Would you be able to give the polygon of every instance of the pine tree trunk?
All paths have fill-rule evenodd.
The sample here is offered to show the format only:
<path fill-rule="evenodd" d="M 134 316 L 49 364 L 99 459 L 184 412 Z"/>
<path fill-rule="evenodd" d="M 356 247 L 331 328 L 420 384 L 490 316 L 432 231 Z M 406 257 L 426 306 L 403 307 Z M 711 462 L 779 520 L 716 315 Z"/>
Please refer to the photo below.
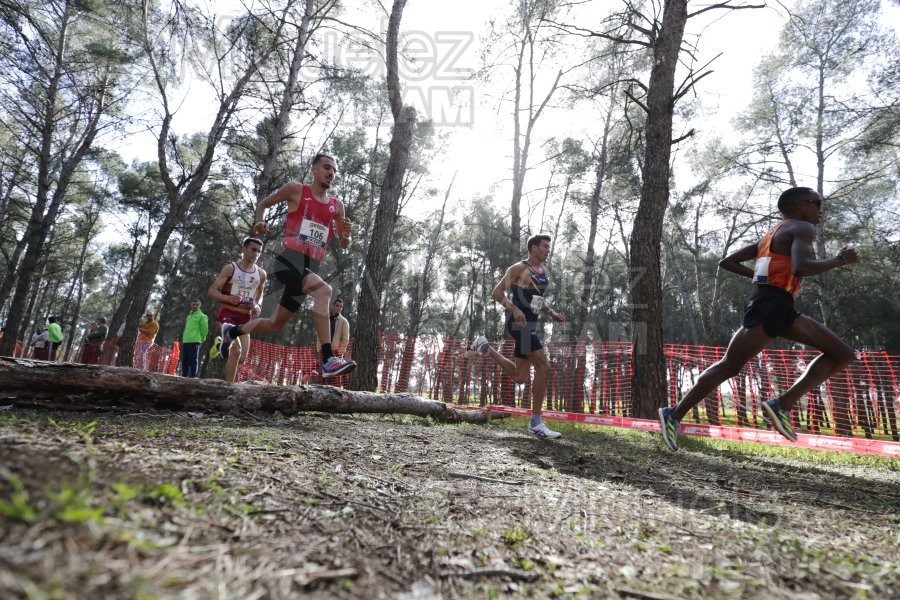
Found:
<path fill-rule="evenodd" d="M 5 307 L 14 287 L 17 283 L 18 266 L 20 263 L 21 257 L 27 245 L 28 235 L 27 231 L 17 242 L 10 258 L 7 263 L 7 271 L 0 285 L 0 312 Z"/>
<path fill-rule="evenodd" d="M 654 62 L 648 87 L 647 106 L 646 146 L 641 197 L 630 241 L 630 260 L 632 284 L 632 336 L 634 344 L 633 357 L 632 390 L 633 416 L 639 418 L 656 418 L 656 409 L 667 402 L 666 372 L 663 348 L 661 266 L 660 254 L 663 220 L 668 204 L 673 111 L 674 107 L 674 79 L 678 56 L 687 19 L 687 0 L 666 0 L 662 22 L 654 48 Z"/>
<path fill-rule="evenodd" d="M 392 10 L 387 34 L 388 94 L 395 123 L 389 148 L 389 158 L 366 257 L 358 307 L 357 334 L 355 338 L 354 358 L 358 366 L 351 379 L 351 387 L 358 390 L 375 390 L 377 386 L 377 336 L 381 328 L 380 322 L 382 301 L 381 293 L 387 280 L 389 256 L 403 188 L 403 182 L 409 161 L 410 149 L 416 124 L 416 111 L 412 106 L 402 106 L 398 66 L 398 43 L 400 20 L 407 0 L 395 0 Z"/>
<path fill-rule="evenodd" d="M 182 221 L 185 208 L 189 202 L 182 201 L 181 205 L 176 204 L 176 209 L 169 212 L 161 225 L 151 246 L 135 274 L 128 283 L 121 302 L 110 321 L 110 334 L 115 335 L 123 323 L 125 327 L 124 333 L 118 347 L 117 365 L 129 367 L 133 365 L 133 356 L 138 324 L 145 310 L 165 248 L 178 223 Z"/>

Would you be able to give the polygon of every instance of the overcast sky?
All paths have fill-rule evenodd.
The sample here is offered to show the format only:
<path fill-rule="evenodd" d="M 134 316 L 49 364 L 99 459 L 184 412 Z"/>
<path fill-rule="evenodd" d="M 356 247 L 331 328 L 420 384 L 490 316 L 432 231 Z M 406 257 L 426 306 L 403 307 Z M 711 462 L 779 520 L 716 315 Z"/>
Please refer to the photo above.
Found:
<path fill-rule="evenodd" d="M 436 187 L 447 186 L 454 171 L 459 170 L 454 195 L 463 198 L 492 191 L 500 204 L 507 204 L 510 192 L 512 118 L 508 106 L 497 101 L 510 82 L 501 82 L 499 74 L 486 82 L 474 82 L 467 77 L 481 67 L 482 41 L 493 18 L 500 24 L 510 6 L 509 0 L 461 0 L 451 3 L 409 0 L 401 26 L 408 50 L 425 76 L 419 76 L 409 62 L 402 70 L 405 74 L 406 101 L 417 106 L 420 116 L 429 116 L 438 123 L 438 131 L 451 137 L 431 169 Z M 701 65 L 720 54 L 711 67 L 714 72 L 700 82 L 696 90 L 703 103 L 703 111 L 690 126 L 698 128 L 698 141 L 707 136 L 728 136 L 731 131 L 730 120 L 745 108 L 751 96 L 752 71 L 761 57 L 776 45 L 784 14 L 775 3 L 774 8 L 734 11 L 712 11 L 689 21 L 684 41 L 697 44 L 696 65 Z M 532 165 L 541 160 L 539 144 L 548 137 L 595 137 L 595 121 L 588 115 L 561 110 L 551 110 L 540 120 L 532 153 Z M 179 134 L 187 134 L 209 124 L 211 102 L 198 101 L 205 92 L 195 80 L 186 96 L 192 98 L 182 106 L 174 126 Z M 369 0 L 346 0 L 341 18 L 369 29 L 385 31 L 388 18 Z M 339 42 L 329 46 L 341 61 L 366 68 L 371 74 L 383 74 L 384 66 L 372 52 L 356 51 Z M 597 25 L 611 2 L 585 3 L 577 22 L 582 27 Z M 129 144 L 119 149 L 129 158 L 155 159 L 155 145 L 150 138 L 147 143 Z M 900 29 L 900 10 L 886 2 L 889 6 L 885 24 Z M 530 174 L 525 188 L 539 188 L 547 174 L 538 170 Z M 224 1 L 215 2 L 215 10 L 224 15 L 239 11 Z M 553 77 L 556 65 L 544 75 Z M 390 1 L 382 2 L 389 10 Z"/>

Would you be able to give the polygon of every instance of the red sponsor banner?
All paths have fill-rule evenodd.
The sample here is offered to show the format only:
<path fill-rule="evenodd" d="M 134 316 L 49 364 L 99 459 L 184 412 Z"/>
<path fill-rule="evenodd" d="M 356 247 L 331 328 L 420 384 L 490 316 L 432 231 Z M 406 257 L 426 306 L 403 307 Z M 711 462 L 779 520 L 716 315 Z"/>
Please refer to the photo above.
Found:
<path fill-rule="evenodd" d="M 843 438 L 819 435 L 798 434 L 797 443 L 792 443 L 774 431 L 714 426 L 702 424 L 683 424 L 679 435 L 749 442 L 778 446 L 783 446 L 895 457 L 900 457 L 900 443 L 896 442 L 853 438 Z M 542 418 L 598 426 L 614 427 L 639 430 L 658 433 L 660 429 L 658 421 L 605 415 L 596 415 L 555 411 L 542 411 Z M 530 415 L 531 411 L 527 409 L 502 406 L 479 407 L 467 406 L 457 406 L 466 409 L 489 409 L 494 412 L 522 415 Z"/>

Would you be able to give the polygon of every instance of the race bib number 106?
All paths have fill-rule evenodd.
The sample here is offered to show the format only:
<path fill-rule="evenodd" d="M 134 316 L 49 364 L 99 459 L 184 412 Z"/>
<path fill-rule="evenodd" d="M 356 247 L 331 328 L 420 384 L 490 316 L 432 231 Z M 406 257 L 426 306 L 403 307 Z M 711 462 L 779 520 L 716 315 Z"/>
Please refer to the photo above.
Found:
<path fill-rule="evenodd" d="M 298 236 L 299 240 L 320 248 L 325 248 L 328 235 L 328 227 L 316 222 L 308 220 L 304 220 L 301 224 Z"/>

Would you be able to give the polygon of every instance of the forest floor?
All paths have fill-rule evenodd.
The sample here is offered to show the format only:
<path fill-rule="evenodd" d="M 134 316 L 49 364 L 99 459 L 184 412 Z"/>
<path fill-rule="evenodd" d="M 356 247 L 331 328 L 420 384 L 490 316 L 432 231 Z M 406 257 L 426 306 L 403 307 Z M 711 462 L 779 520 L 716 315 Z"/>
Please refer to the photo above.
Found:
<path fill-rule="evenodd" d="M 522 420 L 495 421 L 487 426 L 438 424 L 414 417 L 305 414 L 290 418 L 268 415 L 221 416 L 156 412 L 135 414 L 55 412 L 4 407 L 0 416 L 0 598 L 16 598 L 438 598 L 890 598 L 900 587 L 900 461 L 687 439 L 678 454 L 666 452 L 657 436 L 639 432 L 564 426 L 561 440 L 545 441 L 526 436 Z"/>

